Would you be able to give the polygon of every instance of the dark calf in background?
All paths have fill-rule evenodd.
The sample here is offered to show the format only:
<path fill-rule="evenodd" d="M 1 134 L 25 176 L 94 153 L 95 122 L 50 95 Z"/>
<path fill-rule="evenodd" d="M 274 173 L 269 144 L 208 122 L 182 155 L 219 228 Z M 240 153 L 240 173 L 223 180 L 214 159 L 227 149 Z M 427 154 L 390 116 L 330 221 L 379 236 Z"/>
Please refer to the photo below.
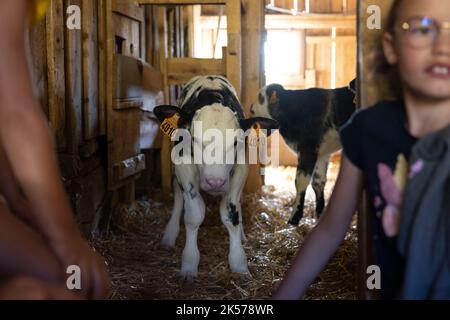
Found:
<path fill-rule="evenodd" d="M 280 126 L 280 132 L 288 145 L 299 157 L 296 176 L 296 189 L 297 193 L 289 223 L 294 225 L 298 225 L 303 216 L 305 198 L 307 186 L 311 183 L 316 196 L 316 212 L 319 218 L 325 207 L 324 190 L 327 179 L 327 172 L 330 155 L 342 148 L 340 143 L 339 132 L 340 127 L 347 122 L 352 114 L 356 111 L 355 106 L 356 81 L 354 79 L 349 86 L 332 90 L 315 88 L 303 90 L 285 90 L 281 85 L 273 84 L 261 89 L 258 95 L 258 100 L 251 108 L 252 115 L 256 117 L 267 117 L 277 120 Z"/>

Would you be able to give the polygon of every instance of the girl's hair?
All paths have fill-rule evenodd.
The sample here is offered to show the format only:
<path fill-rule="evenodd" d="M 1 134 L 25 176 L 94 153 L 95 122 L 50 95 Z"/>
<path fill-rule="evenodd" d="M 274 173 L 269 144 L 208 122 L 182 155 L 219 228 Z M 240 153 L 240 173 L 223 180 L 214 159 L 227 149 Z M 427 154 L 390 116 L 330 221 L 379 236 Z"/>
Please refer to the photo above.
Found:
<path fill-rule="evenodd" d="M 391 33 L 395 32 L 394 31 L 395 25 L 397 21 L 398 15 L 398 11 L 403 1 L 404 0 L 394 0 L 390 11 L 388 17 L 386 21 L 386 27 L 385 31 Z"/>
<path fill-rule="evenodd" d="M 396 67 L 389 64 L 384 54 L 382 42 L 380 37 L 379 42 L 373 62 L 375 75 L 380 75 L 388 77 L 388 84 L 390 88 L 391 93 L 395 98 L 400 99 L 402 96 L 402 91 L 400 78 Z M 389 33 L 393 35 L 395 31 L 395 27 L 397 22 L 398 14 L 400 7 L 404 0 L 394 0 L 389 13 L 385 21 L 384 29 L 384 33 Z"/>

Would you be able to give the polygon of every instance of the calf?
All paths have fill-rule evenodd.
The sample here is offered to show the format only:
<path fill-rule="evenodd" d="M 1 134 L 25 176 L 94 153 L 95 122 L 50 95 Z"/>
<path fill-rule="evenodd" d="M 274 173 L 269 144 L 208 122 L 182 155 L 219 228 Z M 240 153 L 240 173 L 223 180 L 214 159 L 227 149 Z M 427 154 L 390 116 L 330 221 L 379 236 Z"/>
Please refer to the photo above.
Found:
<path fill-rule="evenodd" d="M 177 128 L 189 131 L 189 144 L 193 148 L 188 152 L 172 152 L 172 158 L 175 162 L 174 193 L 174 205 L 170 221 L 167 226 L 162 240 L 162 244 L 170 247 L 174 246 L 179 232 L 180 218 L 184 208 L 184 220 L 186 231 L 186 242 L 182 257 L 181 277 L 190 281 L 197 276 L 198 267 L 200 256 L 197 244 L 197 238 L 198 230 L 205 217 L 205 205 L 199 190 L 215 195 L 222 195 L 222 200 L 220 206 L 221 219 L 228 231 L 230 239 L 230 244 L 228 260 L 231 270 L 238 273 L 248 273 L 247 259 L 241 242 L 244 238 L 240 198 L 248 173 L 248 166 L 245 162 L 241 164 L 224 161 L 220 161 L 210 164 L 205 161 L 196 164 L 191 162 L 195 157 L 195 152 L 201 152 L 207 141 L 201 141 L 195 131 L 196 126 L 200 123 L 203 136 L 210 129 L 218 130 L 225 138 L 227 128 L 237 132 L 241 129 L 246 131 L 257 123 L 264 129 L 274 129 L 278 127 L 277 122 L 271 119 L 257 118 L 245 119 L 243 109 L 240 104 L 235 90 L 228 80 L 220 76 L 203 76 L 192 79 L 183 89 L 179 103 L 180 107 L 170 106 L 162 106 L 155 108 L 154 113 L 161 122 L 176 115 L 178 116 Z M 234 135 L 232 140 L 217 144 L 216 138 L 213 143 L 214 151 L 223 154 L 232 151 L 236 160 L 239 135 Z M 175 138 L 176 142 L 175 149 L 182 140 Z"/>
<path fill-rule="evenodd" d="M 272 118 L 278 121 L 281 134 L 290 148 L 299 156 L 295 183 L 297 193 L 289 223 L 294 225 L 298 225 L 303 215 L 306 190 L 312 178 L 312 187 L 316 196 L 316 212 L 319 218 L 325 206 L 324 193 L 329 158 L 331 154 L 341 149 L 339 134 L 339 129 L 350 117 L 355 111 L 354 97 L 355 85 L 355 80 L 347 87 L 332 90 L 315 88 L 304 90 L 285 90 L 281 85 L 273 84 L 261 89 L 258 95 L 258 101 L 250 107 L 253 116 Z"/>

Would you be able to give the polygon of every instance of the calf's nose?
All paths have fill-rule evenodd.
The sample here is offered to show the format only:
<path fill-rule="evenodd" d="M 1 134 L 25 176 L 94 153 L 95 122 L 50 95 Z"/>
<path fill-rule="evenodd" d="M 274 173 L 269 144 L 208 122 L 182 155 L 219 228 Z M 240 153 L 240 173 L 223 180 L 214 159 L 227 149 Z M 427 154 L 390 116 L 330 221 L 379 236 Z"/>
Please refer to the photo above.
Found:
<path fill-rule="evenodd" d="M 212 189 L 220 189 L 226 182 L 227 181 L 223 178 L 209 177 L 205 179 L 207 183 Z"/>

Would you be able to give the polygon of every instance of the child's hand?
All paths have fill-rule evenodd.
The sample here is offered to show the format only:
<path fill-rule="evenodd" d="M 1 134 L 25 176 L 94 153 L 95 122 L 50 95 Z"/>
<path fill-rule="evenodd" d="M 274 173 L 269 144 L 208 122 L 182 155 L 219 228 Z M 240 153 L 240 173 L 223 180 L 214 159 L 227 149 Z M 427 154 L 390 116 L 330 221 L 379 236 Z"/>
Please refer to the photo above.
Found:
<path fill-rule="evenodd" d="M 398 235 L 400 230 L 400 216 L 399 212 L 403 201 L 403 191 L 406 185 L 407 167 L 406 160 L 399 156 L 396 167 L 396 171 L 394 174 L 387 164 L 379 164 L 378 169 L 378 174 L 380 182 L 380 187 L 383 197 L 387 203 L 382 216 L 382 224 L 385 234 L 389 237 L 394 237 Z"/>
<path fill-rule="evenodd" d="M 384 210 L 383 212 L 382 219 L 382 223 L 385 234 L 389 237 L 394 237 L 398 235 L 400 231 L 400 216 L 398 207 L 396 207 L 392 205 L 387 205 Z"/>
<path fill-rule="evenodd" d="M 93 250 L 81 236 L 77 234 L 66 238 L 65 240 L 52 244 L 53 249 L 63 264 L 65 271 L 69 266 L 74 265 L 80 267 L 81 273 L 81 291 L 86 298 L 91 299 L 107 299 L 110 294 L 110 280 L 107 272 L 105 263 L 101 256 Z"/>

